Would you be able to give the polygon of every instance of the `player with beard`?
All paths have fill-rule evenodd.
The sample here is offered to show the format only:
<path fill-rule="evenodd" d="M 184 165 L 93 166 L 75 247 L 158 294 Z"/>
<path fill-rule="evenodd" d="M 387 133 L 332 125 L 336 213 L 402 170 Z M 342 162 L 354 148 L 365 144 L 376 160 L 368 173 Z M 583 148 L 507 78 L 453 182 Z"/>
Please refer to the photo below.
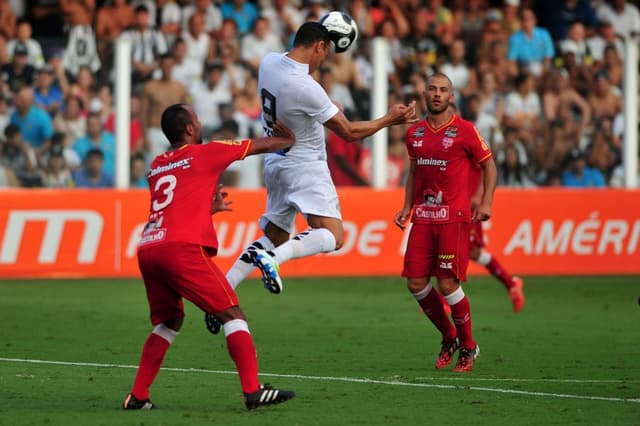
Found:
<path fill-rule="evenodd" d="M 471 221 L 483 221 L 490 218 L 492 201 L 496 183 L 497 172 L 490 150 L 473 124 L 455 115 L 449 107 L 454 99 L 451 80 L 445 74 L 437 73 L 429 76 L 424 94 L 428 111 L 427 118 L 411 126 L 406 132 L 406 144 L 410 159 L 410 169 L 406 184 L 404 205 L 394 218 L 394 223 L 403 230 L 410 220 L 413 224 L 409 236 L 402 275 L 407 278 L 407 286 L 427 316 L 442 334 L 442 348 L 435 365 L 440 370 L 451 363 L 456 350 L 461 349 L 454 372 L 470 372 L 480 351 L 472 335 L 470 304 L 460 285 L 465 280 L 469 259 Z M 477 188 L 472 185 L 473 168 L 479 165 L 483 173 L 483 194 L 480 203 L 472 209 L 471 196 Z M 446 314 L 443 302 L 437 291 L 441 292 L 451 309 L 452 322 Z M 436 277 L 438 291 L 429 283 L 432 276 Z"/>

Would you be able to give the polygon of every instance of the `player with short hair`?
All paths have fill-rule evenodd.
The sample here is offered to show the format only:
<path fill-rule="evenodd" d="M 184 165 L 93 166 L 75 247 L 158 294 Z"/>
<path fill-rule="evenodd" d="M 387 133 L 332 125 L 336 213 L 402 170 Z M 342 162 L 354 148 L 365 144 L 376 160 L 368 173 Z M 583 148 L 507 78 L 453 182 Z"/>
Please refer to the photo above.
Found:
<path fill-rule="evenodd" d="M 210 213 L 229 209 L 224 201 L 225 194 L 215 188 L 221 173 L 233 162 L 254 154 L 277 151 L 291 145 L 295 140 L 293 134 L 278 123 L 274 125 L 274 136 L 256 139 L 212 141 L 202 145 L 201 124 L 190 105 L 174 104 L 165 109 L 161 118 L 161 128 L 171 144 L 170 149 L 154 158 L 147 176 L 151 194 L 149 218 L 138 245 L 138 263 L 145 285 L 152 323 L 155 327 L 145 342 L 139 366 L 132 390 L 123 403 L 123 409 L 147 409 L 155 407 L 149 398 L 149 389 L 160 368 L 167 350 L 182 326 L 184 315 L 183 298 L 189 300 L 205 312 L 213 312 L 223 324 L 229 354 L 235 363 L 244 395 L 245 404 L 248 409 L 283 402 L 294 397 L 294 392 L 275 389 L 259 383 L 256 352 L 246 319 L 239 305 L 238 298 L 221 271 L 212 259 L 217 254 L 218 240 Z"/>
<path fill-rule="evenodd" d="M 368 137 L 384 127 L 416 121 L 415 101 L 408 105 L 396 104 L 382 117 L 367 121 L 349 121 L 311 74 L 317 70 L 330 51 L 331 38 L 327 29 L 319 22 L 306 22 L 297 30 L 291 51 L 283 53 L 270 53 L 262 59 L 259 70 L 259 91 L 262 101 L 262 122 L 266 134 L 272 134 L 274 121 L 279 120 L 296 135 L 296 143 L 289 148 L 267 156 L 264 165 L 264 173 L 267 192 L 267 208 L 260 220 L 263 236 L 246 248 L 226 275 L 234 289 L 254 268 L 252 258 L 261 270 L 266 288 L 274 293 L 282 292 L 282 283 L 278 273 L 279 264 L 294 259 L 339 249 L 343 243 L 343 227 L 337 192 L 331 178 L 327 162 L 324 125 L 343 139 L 351 142 Z M 304 215 L 310 228 L 290 239 L 290 235 L 294 229 L 294 220 L 298 212 Z"/>
<path fill-rule="evenodd" d="M 480 351 L 472 335 L 470 304 L 460 285 L 465 280 L 468 265 L 471 221 L 485 221 L 491 216 L 491 208 L 497 173 L 491 152 L 474 125 L 453 113 L 449 107 L 454 98 L 451 80 L 443 73 L 435 73 L 428 78 L 424 93 L 428 111 L 427 118 L 408 128 L 406 135 L 406 143 L 410 159 L 410 169 L 406 184 L 404 206 L 394 217 L 394 223 L 404 230 L 410 219 L 413 224 L 407 244 L 402 275 L 407 278 L 407 286 L 427 316 L 442 334 L 442 347 L 435 366 L 442 369 L 450 364 L 456 350 L 461 349 L 454 372 L 470 372 Z M 476 187 L 471 184 L 473 169 L 479 164 L 483 172 L 483 194 L 481 202 L 472 210 L 470 198 Z M 431 276 L 436 276 L 438 289 L 443 295 L 451 309 L 453 324 L 445 312 L 442 298 L 429 282 Z"/>

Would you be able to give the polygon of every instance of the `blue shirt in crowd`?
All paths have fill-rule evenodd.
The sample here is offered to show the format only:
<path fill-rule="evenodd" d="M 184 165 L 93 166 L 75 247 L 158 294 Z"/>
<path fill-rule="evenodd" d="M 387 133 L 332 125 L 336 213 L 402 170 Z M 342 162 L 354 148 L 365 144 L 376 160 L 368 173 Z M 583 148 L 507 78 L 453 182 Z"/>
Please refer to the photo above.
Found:
<path fill-rule="evenodd" d="M 509 37 L 508 58 L 511 61 L 516 61 L 521 64 L 526 65 L 535 62 L 542 62 L 547 58 L 553 58 L 555 51 L 551 37 L 549 33 L 546 29 L 539 27 L 534 27 L 531 38 L 528 37 L 525 32 L 521 30 L 514 33 Z"/>
<path fill-rule="evenodd" d="M 58 102 L 59 106 L 59 111 L 64 111 L 64 102 L 65 100 L 61 90 L 55 86 L 51 86 L 47 94 L 42 94 L 37 87 L 34 91 L 34 100 L 37 105 L 42 105 L 47 108 L 54 103 Z"/>
<path fill-rule="evenodd" d="M 46 140 L 50 139 L 54 132 L 52 121 L 50 116 L 47 112 L 36 106 L 32 106 L 28 113 L 23 117 L 20 116 L 17 110 L 13 112 L 10 118 L 10 122 L 20 127 L 23 137 L 23 139 L 29 143 L 31 147 L 36 148 L 43 146 Z"/>
<path fill-rule="evenodd" d="M 580 187 L 584 188 L 589 187 L 605 187 L 605 182 L 600 170 L 589 167 L 585 167 L 581 176 L 579 177 L 570 171 L 565 171 L 562 176 L 562 186 L 569 187 Z"/>
<path fill-rule="evenodd" d="M 100 134 L 100 139 L 98 143 L 96 143 L 88 136 L 77 139 L 73 146 L 73 148 L 77 153 L 83 162 L 84 162 L 87 152 L 91 149 L 97 148 L 101 150 L 104 156 L 103 170 L 108 174 L 115 175 L 115 138 L 111 133 L 104 131 Z"/>
<path fill-rule="evenodd" d="M 102 172 L 100 177 L 98 181 L 93 183 L 87 174 L 85 169 L 82 169 L 75 172 L 73 176 L 76 187 L 81 188 L 110 188 L 114 187 L 114 181 L 112 176 L 107 173 Z"/>

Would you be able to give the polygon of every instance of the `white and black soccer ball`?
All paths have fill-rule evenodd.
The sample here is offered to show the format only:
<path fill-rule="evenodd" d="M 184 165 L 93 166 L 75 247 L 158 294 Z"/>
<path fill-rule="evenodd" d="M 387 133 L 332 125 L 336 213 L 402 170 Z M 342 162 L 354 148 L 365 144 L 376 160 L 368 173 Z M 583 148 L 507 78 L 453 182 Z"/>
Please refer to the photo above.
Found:
<path fill-rule="evenodd" d="M 344 52 L 350 48 L 356 40 L 358 35 L 358 31 L 356 23 L 348 14 L 340 11 L 331 11 L 322 17 L 319 22 L 328 30 L 332 41 L 334 42 L 336 54 Z"/>

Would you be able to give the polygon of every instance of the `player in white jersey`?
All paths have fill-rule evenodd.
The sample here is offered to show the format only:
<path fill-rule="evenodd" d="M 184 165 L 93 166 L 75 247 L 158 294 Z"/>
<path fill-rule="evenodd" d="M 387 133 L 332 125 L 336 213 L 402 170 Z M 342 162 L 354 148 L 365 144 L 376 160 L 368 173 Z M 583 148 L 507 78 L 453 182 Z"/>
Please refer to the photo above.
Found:
<path fill-rule="evenodd" d="M 260 63 L 258 89 L 262 102 L 262 121 L 265 132 L 268 136 L 276 119 L 293 131 L 297 142 L 287 150 L 268 155 L 265 159 L 264 174 L 267 192 L 267 207 L 259 223 L 265 235 L 247 247 L 227 273 L 228 282 L 234 289 L 257 265 L 261 270 L 265 287 L 274 294 L 282 292 L 282 283 L 278 273 L 278 265 L 288 260 L 336 250 L 343 245 L 343 228 L 338 196 L 327 166 L 324 125 L 347 141 L 357 141 L 373 134 L 384 127 L 417 121 L 414 101 L 409 105 L 396 104 L 385 115 L 375 120 L 350 122 L 322 88 L 310 75 L 317 69 L 330 52 L 330 33 L 319 22 L 306 22 L 297 31 L 291 51 L 284 53 L 269 53 Z M 290 239 L 290 235 L 294 229 L 294 220 L 298 211 L 304 215 L 310 228 Z M 215 333 L 215 318 L 207 316 L 207 327 Z"/>

